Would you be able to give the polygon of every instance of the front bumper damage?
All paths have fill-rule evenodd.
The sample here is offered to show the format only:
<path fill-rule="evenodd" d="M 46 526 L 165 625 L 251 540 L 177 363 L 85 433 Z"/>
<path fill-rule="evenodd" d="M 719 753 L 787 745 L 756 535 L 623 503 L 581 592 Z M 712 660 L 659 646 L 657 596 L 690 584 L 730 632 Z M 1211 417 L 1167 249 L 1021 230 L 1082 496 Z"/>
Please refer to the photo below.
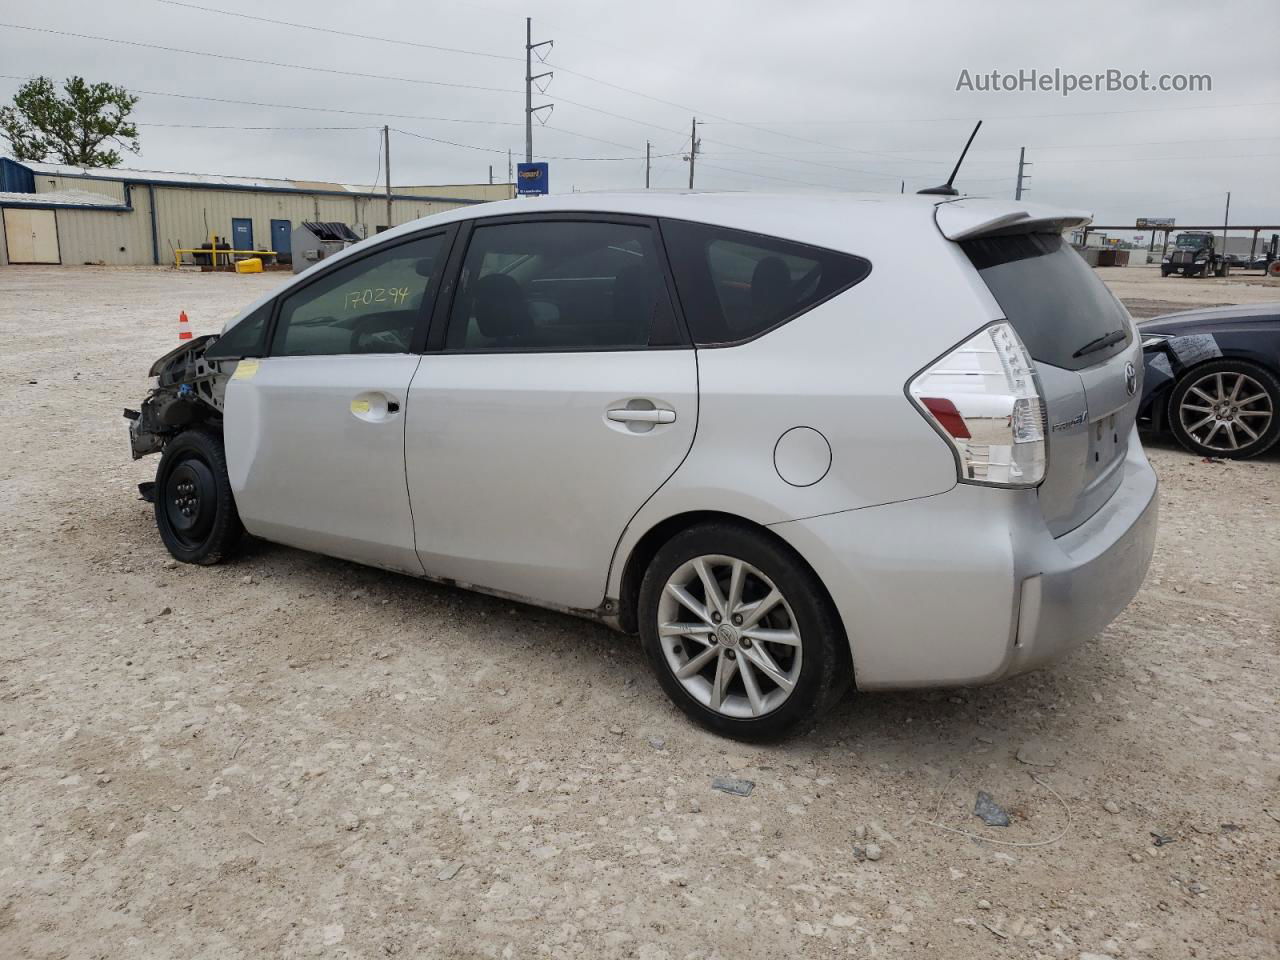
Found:
<path fill-rule="evenodd" d="M 206 361 L 204 355 L 208 346 L 218 339 L 216 334 L 193 339 L 158 359 L 151 367 L 149 375 L 156 378 L 156 386 L 150 391 L 138 410 L 124 409 L 124 416 L 128 420 L 131 453 L 134 460 L 160 451 L 168 440 L 181 430 L 198 423 L 207 422 L 221 423 L 226 378 L 217 362 Z"/>

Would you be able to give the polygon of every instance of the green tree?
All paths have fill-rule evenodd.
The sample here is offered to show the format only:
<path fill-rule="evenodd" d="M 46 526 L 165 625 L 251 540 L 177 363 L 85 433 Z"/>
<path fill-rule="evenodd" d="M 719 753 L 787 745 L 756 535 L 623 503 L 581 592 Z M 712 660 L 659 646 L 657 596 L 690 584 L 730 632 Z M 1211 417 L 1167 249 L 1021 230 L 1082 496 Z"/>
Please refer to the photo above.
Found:
<path fill-rule="evenodd" d="M 100 149 L 105 144 L 115 144 L 135 154 L 139 151 L 138 129 L 128 116 L 139 99 L 124 88 L 106 83 L 88 83 L 80 76 L 73 76 L 64 83 L 65 97 L 59 95 L 52 79 L 41 76 L 24 83 L 15 96 L 12 105 L 0 108 L 0 132 L 10 141 L 15 158 L 19 160 L 44 161 L 52 157 L 59 163 L 80 167 L 116 167 L 122 162 L 121 153 L 114 148 Z"/>

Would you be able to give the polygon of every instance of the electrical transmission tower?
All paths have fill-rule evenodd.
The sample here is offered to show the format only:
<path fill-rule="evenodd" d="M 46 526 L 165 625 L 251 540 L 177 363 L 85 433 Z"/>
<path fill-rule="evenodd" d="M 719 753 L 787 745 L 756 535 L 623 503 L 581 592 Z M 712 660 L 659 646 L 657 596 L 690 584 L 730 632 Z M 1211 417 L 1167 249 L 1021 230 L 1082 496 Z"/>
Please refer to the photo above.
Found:
<path fill-rule="evenodd" d="M 1021 200 L 1024 190 L 1024 182 L 1028 181 L 1032 178 L 1024 173 L 1025 168 L 1034 165 L 1025 161 L 1025 147 L 1021 147 L 1018 165 L 1017 182 L 1015 192 L 1015 200 Z"/>
<path fill-rule="evenodd" d="M 540 47 L 553 47 L 554 41 L 532 42 L 531 18 L 526 18 L 526 120 L 525 124 L 526 162 L 533 162 L 532 122 L 535 114 L 546 109 L 548 118 L 555 104 L 544 104 L 534 108 L 532 102 L 533 87 L 536 81 L 553 77 L 553 72 L 549 71 L 536 75 L 532 75 L 532 64 L 535 53 Z M 545 62 L 545 58 L 538 53 L 539 62 Z M 539 93 L 545 93 L 545 87 L 539 87 Z M 540 117 L 540 122 L 547 122 Z"/>

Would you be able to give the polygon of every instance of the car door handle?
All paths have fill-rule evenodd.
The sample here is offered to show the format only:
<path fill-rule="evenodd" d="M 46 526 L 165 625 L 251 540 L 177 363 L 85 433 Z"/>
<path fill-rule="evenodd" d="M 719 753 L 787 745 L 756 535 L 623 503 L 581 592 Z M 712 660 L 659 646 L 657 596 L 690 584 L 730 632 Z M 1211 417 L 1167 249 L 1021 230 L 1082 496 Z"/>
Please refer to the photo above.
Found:
<path fill-rule="evenodd" d="M 676 411 L 665 409 L 646 409 L 616 408 L 607 411 L 607 418 L 613 421 L 626 423 L 631 422 L 657 424 L 669 424 L 676 420 Z"/>
<path fill-rule="evenodd" d="M 370 391 L 359 394 L 350 401 L 350 413 L 360 420 L 371 423 L 377 423 L 386 421 L 396 416 L 401 408 L 400 402 L 384 393 L 377 391 Z"/>

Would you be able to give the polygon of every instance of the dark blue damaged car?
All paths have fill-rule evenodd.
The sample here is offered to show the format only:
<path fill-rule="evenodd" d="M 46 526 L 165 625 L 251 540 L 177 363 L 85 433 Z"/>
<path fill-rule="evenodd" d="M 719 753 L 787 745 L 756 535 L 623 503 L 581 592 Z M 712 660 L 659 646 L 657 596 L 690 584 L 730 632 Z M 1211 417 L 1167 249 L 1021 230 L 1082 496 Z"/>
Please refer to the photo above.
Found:
<path fill-rule="evenodd" d="M 1139 421 L 1157 430 L 1167 430 L 1188 450 L 1199 455 L 1243 459 L 1261 454 L 1280 439 L 1280 302 L 1208 308 L 1156 317 L 1139 323 L 1145 366 Z"/>

